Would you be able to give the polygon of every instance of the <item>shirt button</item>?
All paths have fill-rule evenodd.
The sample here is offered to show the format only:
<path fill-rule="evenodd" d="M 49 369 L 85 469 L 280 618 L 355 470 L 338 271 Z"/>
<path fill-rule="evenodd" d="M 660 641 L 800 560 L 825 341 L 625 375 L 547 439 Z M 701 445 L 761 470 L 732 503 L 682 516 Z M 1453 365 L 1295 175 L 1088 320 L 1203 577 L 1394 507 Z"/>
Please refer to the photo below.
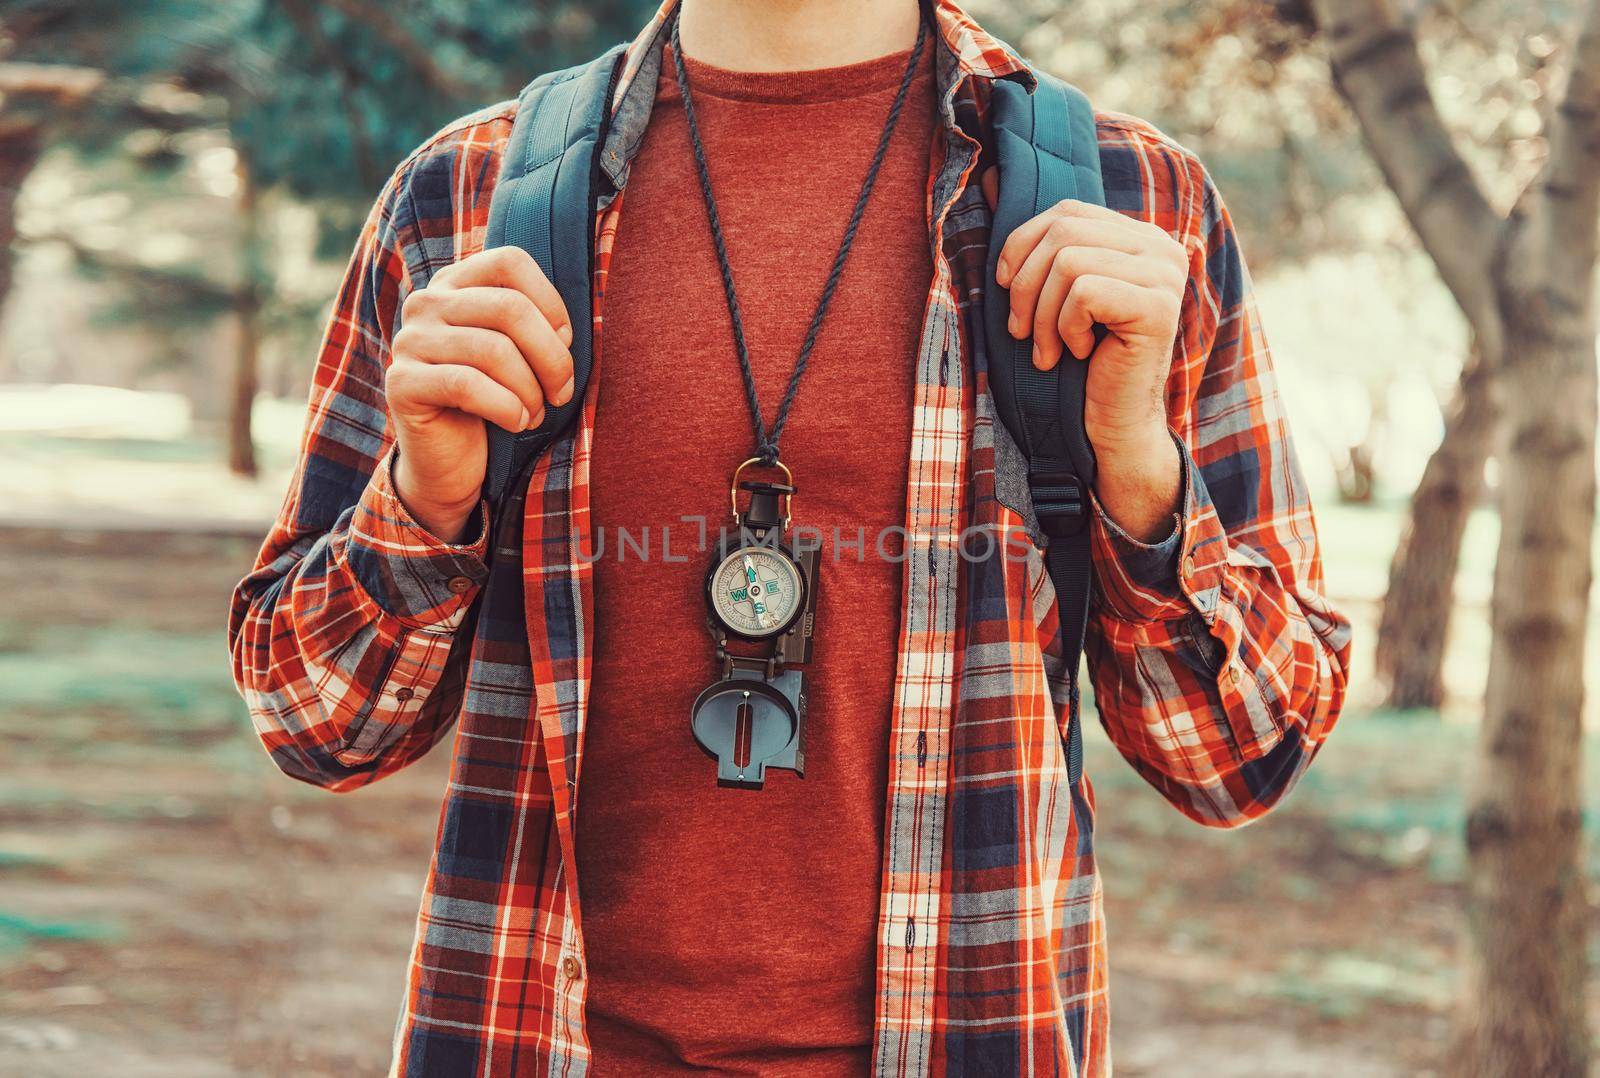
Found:
<path fill-rule="evenodd" d="M 397 701 L 404 703 L 412 699 L 414 695 L 413 689 L 403 687 L 396 691 L 395 696 Z"/>
<path fill-rule="evenodd" d="M 1188 554 L 1183 561 L 1183 569 L 1186 574 L 1192 576 L 1196 570 L 1196 564 L 1193 554 Z"/>
<path fill-rule="evenodd" d="M 1237 686 L 1241 678 L 1241 674 L 1239 668 L 1235 665 L 1230 665 L 1228 669 L 1228 679 L 1231 685 Z"/>
<path fill-rule="evenodd" d="M 562 969 L 565 975 L 570 979 L 576 979 L 580 976 L 582 971 L 581 964 L 577 958 L 569 955 L 562 961 Z"/>
<path fill-rule="evenodd" d="M 469 578 L 465 576 L 457 576 L 450 578 L 447 582 L 447 586 L 449 590 L 458 595 L 466 592 L 473 587 L 473 581 Z"/>

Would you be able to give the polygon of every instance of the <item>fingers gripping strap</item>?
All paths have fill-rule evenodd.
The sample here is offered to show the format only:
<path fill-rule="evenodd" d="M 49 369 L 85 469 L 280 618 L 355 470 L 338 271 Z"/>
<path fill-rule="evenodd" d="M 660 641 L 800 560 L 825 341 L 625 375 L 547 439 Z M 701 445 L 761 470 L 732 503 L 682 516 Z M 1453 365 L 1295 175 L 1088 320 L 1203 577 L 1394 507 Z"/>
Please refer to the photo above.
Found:
<path fill-rule="evenodd" d="M 998 81 L 993 90 L 994 139 L 999 169 L 998 197 L 989 250 L 990 278 L 985 303 L 991 382 L 1001 416 L 1036 468 L 1044 464 L 1055 470 L 1066 464 L 1085 482 L 1092 482 L 1095 461 L 1081 422 L 1085 364 L 1062 363 L 1053 371 L 1038 371 L 1031 362 L 1032 340 L 1015 341 L 1008 332 L 1009 295 L 992 276 L 1001 248 L 1015 228 L 1067 198 L 1104 205 L 1092 108 L 1080 92 L 1048 75 L 1040 74 L 1033 95 L 1016 82 Z"/>
<path fill-rule="evenodd" d="M 488 423 L 489 455 L 484 494 L 498 504 L 519 472 L 566 428 L 581 408 L 592 363 L 591 269 L 598 152 L 609 115 L 609 99 L 623 49 L 620 45 L 593 62 L 537 79 L 523 91 L 491 204 L 485 247 L 518 246 L 528 252 L 555 286 L 571 319 L 573 335 L 574 394 L 565 406 L 547 406 L 544 421 L 532 431 L 514 433 Z"/>
<path fill-rule="evenodd" d="M 991 233 L 985 311 L 989 379 L 999 415 L 1027 457 L 1035 511 L 1048 540 L 1046 563 L 1056 594 L 1069 688 L 1067 746 L 1069 777 L 1076 784 L 1083 766 L 1079 717 L 1079 673 L 1092 579 L 1088 530 L 1088 492 L 1095 478 L 1094 456 L 1084 428 L 1083 409 L 1087 364 L 1066 357 L 1051 371 L 1037 371 L 1032 362 L 1032 340 L 1015 341 L 1008 332 L 1009 296 L 994 277 L 999 253 L 1014 228 L 1068 198 L 1105 205 L 1093 111 L 1081 92 L 1045 74 L 1037 73 L 1037 86 L 1031 95 L 1018 83 L 1003 80 L 994 84 L 992 101 L 993 135 L 999 170 L 998 194 Z"/>

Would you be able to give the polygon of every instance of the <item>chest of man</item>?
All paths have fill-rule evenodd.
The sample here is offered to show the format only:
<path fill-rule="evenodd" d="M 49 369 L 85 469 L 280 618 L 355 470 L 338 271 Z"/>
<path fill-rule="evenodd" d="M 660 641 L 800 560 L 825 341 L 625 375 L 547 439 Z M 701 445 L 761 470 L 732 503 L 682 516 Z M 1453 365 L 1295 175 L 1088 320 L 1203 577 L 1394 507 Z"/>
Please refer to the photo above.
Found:
<path fill-rule="evenodd" d="M 710 541 L 729 520 L 729 476 L 754 450 L 752 421 L 684 114 L 667 66 L 650 125 L 632 168 L 602 299 L 598 402 L 590 470 L 595 599 L 593 676 L 576 831 L 589 955 L 591 1039 L 598 1053 L 664 1066 L 647 1048 L 652 1037 L 671 1035 L 681 1061 L 784 1044 L 857 1068 L 872 1036 L 872 999 L 890 733 L 904 588 L 903 540 L 919 344 L 933 271 L 927 215 L 928 160 L 936 123 L 931 65 L 915 80 L 780 443 L 799 490 L 794 522 L 821 537 L 820 597 L 806 742 L 807 777 L 774 770 L 760 792 L 716 787 L 715 767 L 690 738 L 688 715 L 696 694 L 719 676 L 702 598 Z M 754 378 L 768 425 L 777 412 L 902 71 L 892 57 L 855 71 L 743 77 L 697 66 L 694 98 L 741 306 Z M 795 987 L 793 1005 L 756 1013 L 732 1006 L 705 1013 L 704 1001 L 771 994 Z"/>

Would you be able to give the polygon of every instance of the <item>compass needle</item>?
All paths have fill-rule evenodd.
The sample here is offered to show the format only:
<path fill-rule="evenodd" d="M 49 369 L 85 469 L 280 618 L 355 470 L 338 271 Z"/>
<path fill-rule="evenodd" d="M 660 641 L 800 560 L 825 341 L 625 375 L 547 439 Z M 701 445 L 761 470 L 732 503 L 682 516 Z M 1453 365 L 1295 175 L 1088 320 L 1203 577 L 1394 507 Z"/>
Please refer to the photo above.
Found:
<path fill-rule="evenodd" d="M 748 553 L 742 558 L 752 604 L 758 625 L 763 628 L 771 627 L 767 607 L 759 597 L 761 589 L 760 583 L 753 559 Z"/>

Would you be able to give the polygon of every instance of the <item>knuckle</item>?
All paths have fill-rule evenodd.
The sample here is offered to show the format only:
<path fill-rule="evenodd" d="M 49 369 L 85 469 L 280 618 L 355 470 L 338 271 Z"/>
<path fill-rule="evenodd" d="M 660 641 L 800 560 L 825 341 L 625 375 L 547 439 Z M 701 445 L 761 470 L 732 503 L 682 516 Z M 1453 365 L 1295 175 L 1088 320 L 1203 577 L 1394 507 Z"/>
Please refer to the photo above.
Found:
<path fill-rule="evenodd" d="M 521 247 L 513 245 L 508 245 L 491 249 L 487 254 L 494 259 L 494 265 L 513 271 L 517 271 L 529 266 L 537 268 L 537 263 L 527 251 Z"/>
<path fill-rule="evenodd" d="M 404 300 L 401 307 L 402 320 L 414 320 L 420 317 L 425 317 L 438 309 L 439 293 L 426 287 L 422 287 L 411 292 Z"/>
<path fill-rule="evenodd" d="M 504 267 L 509 264 L 509 257 L 506 252 L 511 248 L 492 248 L 478 251 L 456 264 L 471 269 L 480 274 L 499 275 Z"/>
<path fill-rule="evenodd" d="M 391 344 L 391 353 L 397 358 L 416 358 L 420 353 L 422 343 L 418 329 L 413 325 L 403 325 L 395 334 Z"/>
<path fill-rule="evenodd" d="M 495 334 L 495 338 L 488 346 L 491 358 L 494 362 L 509 367 L 513 367 L 524 363 L 521 351 L 512 340 L 503 334 Z"/>
<path fill-rule="evenodd" d="M 455 400 L 459 401 L 467 398 L 470 394 L 472 383 L 468 368 L 462 367 L 452 367 L 441 371 L 441 387 L 446 395 Z"/>
<path fill-rule="evenodd" d="M 1073 219 L 1066 216 L 1058 216 L 1048 228 L 1047 233 L 1053 240 L 1064 241 L 1069 238 L 1073 230 Z"/>
<path fill-rule="evenodd" d="M 529 315 L 533 306 L 530 300 L 519 292 L 508 288 L 499 289 L 493 305 L 493 313 L 498 322 L 503 325 L 515 325 L 525 320 Z"/>

